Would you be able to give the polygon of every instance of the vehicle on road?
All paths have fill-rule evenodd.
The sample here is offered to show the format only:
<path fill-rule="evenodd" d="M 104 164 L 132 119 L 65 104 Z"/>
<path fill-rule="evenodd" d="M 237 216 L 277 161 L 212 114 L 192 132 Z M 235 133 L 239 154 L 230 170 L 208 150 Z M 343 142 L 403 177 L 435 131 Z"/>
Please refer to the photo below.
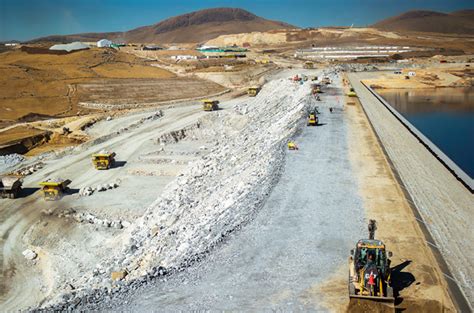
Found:
<path fill-rule="evenodd" d="M 381 241 L 375 239 L 376 221 L 370 219 L 369 228 L 369 239 L 361 239 L 356 243 L 356 248 L 351 250 L 351 254 L 349 258 L 349 277 L 348 286 L 350 298 L 359 298 L 379 301 L 394 302 L 395 298 L 391 284 L 391 271 L 390 266 L 392 253 L 386 250 L 385 244 Z"/>
<path fill-rule="evenodd" d="M 248 96 L 253 97 L 254 97 L 259 93 L 260 89 L 260 87 L 252 86 L 254 87 L 249 87 L 247 91 Z"/>
<path fill-rule="evenodd" d="M 219 106 L 218 108 L 219 101 L 218 100 L 214 100 L 206 99 L 202 101 L 203 103 L 203 110 L 206 111 L 211 111 L 218 110 Z"/>
<path fill-rule="evenodd" d="M 41 189 L 44 199 L 48 201 L 53 201 L 61 199 L 64 194 L 68 188 L 68 186 L 71 182 L 71 180 L 67 179 L 56 178 L 54 179 L 50 179 L 40 182 Z"/>
<path fill-rule="evenodd" d="M 101 152 L 92 155 L 92 162 L 95 168 L 99 170 L 105 170 L 109 169 L 115 165 L 115 158 L 116 154 L 113 152 L 103 151 L 99 151 Z"/>
<path fill-rule="evenodd" d="M 21 191 L 22 187 L 22 182 L 21 177 L 12 175 L 8 175 L 0 178 L 0 198 L 6 198 L 13 199 L 17 197 Z"/>
<path fill-rule="evenodd" d="M 317 126 L 319 121 L 318 117 L 315 111 L 313 111 L 308 114 L 308 119 L 307 126 Z"/>
<path fill-rule="evenodd" d="M 288 144 L 288 149 L 291 150 L 298 150 L 298 147 L 295 142 L 291 141 L 289 141 Z"/>

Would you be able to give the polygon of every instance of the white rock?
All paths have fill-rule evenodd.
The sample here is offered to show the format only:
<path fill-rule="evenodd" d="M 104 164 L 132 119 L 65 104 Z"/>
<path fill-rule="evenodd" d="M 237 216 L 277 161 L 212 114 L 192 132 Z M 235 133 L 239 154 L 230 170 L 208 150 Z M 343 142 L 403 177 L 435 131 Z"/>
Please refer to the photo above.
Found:
<path fill-rule="evenodd" d="M 29 249 L 27 249 L 22 252 L 22 253 L 25 258 L 29 260 L 32 260 L 36 258 L 37 256 L 37 252 L 36 254 L 33 250 Z"/>

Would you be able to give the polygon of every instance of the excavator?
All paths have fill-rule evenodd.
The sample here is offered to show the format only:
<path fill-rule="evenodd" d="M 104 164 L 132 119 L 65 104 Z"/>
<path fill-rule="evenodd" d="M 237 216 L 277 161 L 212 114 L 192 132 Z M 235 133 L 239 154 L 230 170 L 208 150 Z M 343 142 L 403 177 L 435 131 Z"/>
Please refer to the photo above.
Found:
<path fill-rule="evenodd" d="M 368 225 L 369 239 L 360 239 L 357 243 L 355 249 L 352 248 L 349 259 L 349 277 L 348 286 L 350 299 L 355 298 L 389 302 L 393 303 L 395 301 L 393 288 L 391 285 L 391 271 L 390 267 L 391 261 L 389 258 L 393 255 L 390 251 L 386 251 L 386 246 L 382 241 L 375 239 L 375 231 L 377 228 L 375 220 L 370 220 Z"/>
<path fill-rule="evenodd" d="M 203 103 L 203 110 L 206 111 L 211 111 L 218 110 L 219 106 L 218 108 L 219 101 L 218 100 L 214 100 L 206 99 L 202 101 Z"/>
<path fill-rule="evenodd" d="M 97 170 L 105 170 L 109 169 L 114 166 L 115 162 L 115 158 L 116 154 L 113 152 L 103 151 L 99 151 L 101 152 L 92 155 L 92 162 L 94 166 Z"/>
<path fill-rule="evenodd" d="M 68 188 L 67 186 L 71 183 L 71 180 L 67 179 L 55 178 L 53 179 L 48 179 L 44 181 L 40 182 L 41 189 L 44 199 L 48 201 L 53 201 L 61 199 L 63 195 Z"/>

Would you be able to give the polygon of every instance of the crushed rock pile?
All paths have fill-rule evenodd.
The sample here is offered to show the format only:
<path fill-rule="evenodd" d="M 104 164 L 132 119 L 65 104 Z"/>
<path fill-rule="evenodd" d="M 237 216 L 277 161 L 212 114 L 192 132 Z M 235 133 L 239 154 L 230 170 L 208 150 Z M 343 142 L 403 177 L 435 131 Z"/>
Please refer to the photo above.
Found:
<path fill-rule="evenodd" d="M 26 176 L 30 175 L 44 167 L 44 163 L 40 162 L 21 168 L 12 172 L 12 174 L 17 175 Z"/>
<path fill-rule="evenodd" d="M 309 102 L 309 84 L 294 85 L 287 80 L 281 79 L 267 84 L 256 98 L 249 99 L 247 104 L 237 104 L 233 109 L 215 112 L 212 123 L 212 132 L 218 135 L 215 139 L 215 144 L 210 152 L 193 163 L 174 181 L 168 185 L 166 190 L 147 210 L 144 216 L 131 225 L 117 239 L 117 243 L 124 243 L 110 259 L 101 263 L 102 271 L 89 274 L 75 281 L 75 285 L 83 287 L 75 289 L 74 294 L 68 293 L 60 295 L 49 303 L 51 309 L 72 309 L 80 304 L 84 305 L 92 299 L 96 302 L 107 299 L 110 293 L 137 286 L 165 273 L 185 267 L 210 250 L 226 236 L 250 220 L 263 203 L 278 179 L 284 160 L 286 142 L 304 122 L 305 103 Z M 126 271 L 128 274 L 118 289 L 114 287 L 110 274 L 118 271 Z M 95 286 L 89 290 L 87 286 Z"/>
<path fill-rule="evenodd" d="M 10 154 L 6 155 L 0 156 L 0 173 L 2 173 L 15 166 L 25 160 L 25 159 L 22 155 L 18 154 Z"/>
<path fill-rule="evenodd" d="M 117 188 L 119 187 L 121 182 L 120 180 L 116 180 L 116 181 L 112 183 L 108 183 L 100 184 L 96 186 L 89 186 L 83 187 L 80 189 L 78 194 L 83 197 L 86 196 L 90 196 L 95 192 L 101 192 Z"/>

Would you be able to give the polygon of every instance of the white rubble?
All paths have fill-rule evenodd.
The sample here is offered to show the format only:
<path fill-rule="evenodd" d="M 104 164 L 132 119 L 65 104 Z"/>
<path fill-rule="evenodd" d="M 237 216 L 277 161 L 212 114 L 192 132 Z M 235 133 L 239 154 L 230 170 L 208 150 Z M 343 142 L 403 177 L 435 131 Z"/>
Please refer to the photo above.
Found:
<path fill-rule="evenodd" d="M 27 249 L 22 252 L 22 253 L 24 257 L 28 260 L 33 260 L 37 257 L 37 253 L 34 252 L 34 251 L 30 249 Z"/>

